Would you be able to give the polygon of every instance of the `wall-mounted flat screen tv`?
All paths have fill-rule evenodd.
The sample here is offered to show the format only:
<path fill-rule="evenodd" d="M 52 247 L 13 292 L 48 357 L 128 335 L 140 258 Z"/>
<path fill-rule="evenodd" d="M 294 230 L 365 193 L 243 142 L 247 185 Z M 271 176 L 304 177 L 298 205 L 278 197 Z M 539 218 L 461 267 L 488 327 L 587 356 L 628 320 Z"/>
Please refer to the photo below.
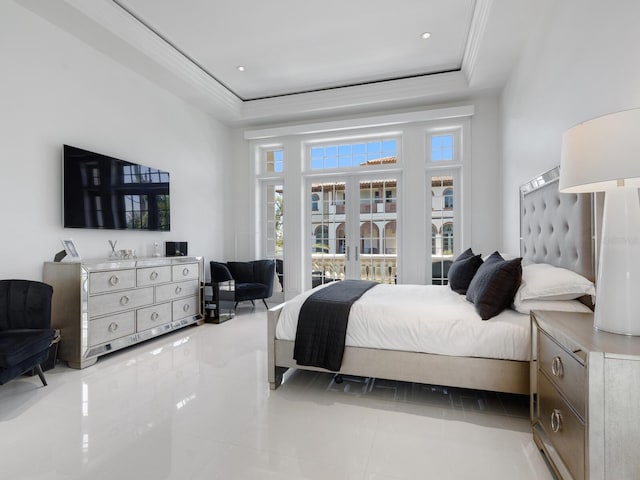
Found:
<path fill-rule="evenodd" d="M 63 222 L 65 228 L 77 228 L 164 231 L 170 231 L 170 213 L 169 172 L 114 158 L 64 144 L 63 153 Z"/>

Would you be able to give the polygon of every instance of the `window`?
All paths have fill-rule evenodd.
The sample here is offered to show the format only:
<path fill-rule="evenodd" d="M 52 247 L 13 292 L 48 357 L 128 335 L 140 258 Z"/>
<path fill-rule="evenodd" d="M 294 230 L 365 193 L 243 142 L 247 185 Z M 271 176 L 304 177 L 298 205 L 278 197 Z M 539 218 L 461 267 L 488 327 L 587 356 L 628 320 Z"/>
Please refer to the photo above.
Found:
<path fill-rule="evenodd" d="M 379 253 L 379 241 L 380 237 L 379 228 L 376 224 L 370 221 L 361 223 L 360 229 L 360 251 L 364 254 L 375 254 Z"/>
<path fill-rule="evenodd" d="M 442 228 L 442 245 L 443 255 L 453 255 L 453 223 L 445 223 Z"/>
<path fill-rule="evenodd" d="M 432 255 L 435 255 L 437 252 L 437 242 L 438 230 L 436 226 L 432 224 Z"/>
<path fill-rule="evenodd" d="M 344 254 L 346 245 L 346 235 L 345 224 L 341 223 L 336 230 L 336 252 L 340 254 Z"/>
<path fill-rule="evenodd" d="M 163 171 L 139 165 L 125 165 L 122 170 L 123 180 L 123 184 L 142 183 L 168 183 L 169 181 L 168 173 Z"/>
<path fill-rule="evenodd" d="M 444 209 L 452 209 L 453 207 L 453 190 L 454 189 L 448 188 L 444 190 L 443 195 L 443 203 Z"/>
<path fill-rule="evenodd" d="M 273 150 L 265 150 L 265 169 L 266 173 L 283 173 L 283 149 L 275 149 Z"/>
<path fill-rule="evenodd" d="M 453 209 L 454 175 L 439 175 L 430 177 L 431 189 L 432 193 L 431 200 L 432 240 L 432 256 L 440 260 L 445 259 L 450 260 L 453 253 L 454 223 L 456 220 L 455 213 Z"/>
<path fill-rule="evenodd" d="M 329 227 L 326 225 L 321 225 L 316 228 L 314 232 L 315 239 L 315 243 L 312 248 L 314 252 L 329 253 Z"/>
<path fill-rule="evenodd" d="M 384 244 L 383 253 L 388 254 L 397 254 L 397 236 L 396 231 L 397 225 L 397 221 L 393 220 L 385 224 L 384 231 Z"/>
<path fill-rule="evenodd" d="M 458 246 L 460 231 L 460 210 L 456 204 L 459 200 L 456 193 L 460 187 L 460 168 L 449 168 L 445 170 L 437 168 L 427 174 L 431 190 L 431 230 L 432 234 L 431 245 L 431 272 L 433 284 L 445 285 L 448 281 L 447 277 L 450 265 L 453 261 Z"/>
<path fill-rule="evenodd" d="M 160 230 L 170 230 L 170 195 L 157 195 L 155 204 L 158 208 L 159 224 Z"/>
<path fill-rule="evenodd" d="M 284 238 L 287 248 L 286 270 L 292 273 L 285 296 L 292 295 L 319 283 L 350 278 L 370 278 L 391 283 L 430 283 L 433 262 L 438 262 L 445 281 L 452 258 L 470 242 L 471 208 L 468 203 L 471 178 L 470 171 L 470 138 L 464 134 L 469 131 L 474 110 L 472 104 L 459 106 L 382 115 L 296 124 L 244 131 L 244 139 L 250 141 L 249 167 L 255 179 L 255 188 L 242 189 L 238 194 L 250 197 L 241 199 L 255 219 L 253 233 L 238 242 L 237 255 L 269 258 L 267 245 L 279 244 L 277 230 L 284 225 L 287 236 L 293 235 L 293 240 Z M 263 192 L 269 185 L 282 194 L 287 216 L 286 222 L 276 220 L 276 200 Z M 283 185 L 289 193 L 284 197 Z M 448 182 L 439 177 L 448 177 Z"/>
<path fill-rule="evenodd" d="M 437 284 L 446 284 L 449 268 L 462 245 L 461 237 L 463 228 L 462 217 L 463 208 L 461 202 L 463 186 L 461 181 L 465 160 L 462 154 L 463 136 L 464 129 L 469 127 L 467 121 L 456 123 L 438 122 L 430 126 L 426 133 L 426 150 L 425 154 L 427 183 L 426 187 L 431 189 L 431 216 L 430 221 L 432 229 L 431 250 L 431 261 L 432 283 Z"/>
<path fill-rule="evenodd" d="M 96 186 L 100 186 L 101 184 L 100 169 L 99 167 L 91 167 L 90 169 L 90 173 L 92 181 L 91 180 L 91 185 Z"/>
<path fill-rule="evenodd" d="M 349 144 L 325 145 L 315 145 L 311 147 L 311 170 L 317 170 L 343 168 L 351 168 L 387 164 L 393 164 L 397 163 L 397 140 L 393 139 L 380 139 L 353 143 Z"/>
<path fill-rule="evenodd" d="M 259 197 L 259 217 L 257 229 L 260 233 L 256 237 L 256 248 L 260 258 L 273 258 L 282 260 L 284 256 L 284 154 L 282 147 L 263 147 L 256 150 L 259 160 L 256 164 L 260 164 L 262 175 L 257 176 L 256 192 Z"/>
<path fill-rule="evenodd" d="M 126 224 L 128 229 L 146 229 L 148 226 L 148 203 L 146 195 L 125 195 L 124 198 L 125 208 Z"/>
<path fill-rule="evenodd" d="M 170 210 L 169 195 L 150 195 L 126 194 L 121 197 L 124 205 L 126 228 L 142 230 L 149 229 L 150 224 L 157 224 L 158 230 L 170 230 Z M 95 197 L 95 206 L 99 209 L 96 213 L 96 220 L 98 225 L 104 225 L 103 218 L 102 200 L 97 196 Z"/>
<path fill-rule="evenodd" d="M 284 189 L 282 184 L 276 183 L 267 183 L 263 185 L 263 201 L 261 202 L 263 210 L 262 216 L 263 220 L 264 235 L 262 235 L 263 242 L 262 249 L 263 255 L 267 258 L 275 258 L 282 259 L 284 251 L 284 237 L 283 233 L 284 219 Z"/>
<path fill-rule="evenodd" d="M 97 227 L 104 228 L 104 219 L 102 202 L 102 198 L 100 193 L 94 192 L 90 192 L 88 199 L 92 206 L 90 212 L 92 212 L 93 220 L 94 223 Z"/>
<path fill-rule="evenodd" d="M 431 161 L 435 162 L 444 161 L 450 161 L 454 160 L 454 134 L 442 134 L 432 135 L 430 144 L 431 146 Z"/>

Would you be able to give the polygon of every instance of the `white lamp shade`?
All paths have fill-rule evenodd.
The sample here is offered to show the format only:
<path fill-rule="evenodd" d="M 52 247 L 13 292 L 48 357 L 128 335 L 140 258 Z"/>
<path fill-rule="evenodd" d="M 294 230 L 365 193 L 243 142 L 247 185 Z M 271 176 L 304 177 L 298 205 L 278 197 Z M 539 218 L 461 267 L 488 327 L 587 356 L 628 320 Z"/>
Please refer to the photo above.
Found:
<path fill-rule="evenodd" d="M 566 131 L 563 137 L 559 186 L 560 192 L 579 193 L 605 191 L 596 292 L 594 323 L 595 328 L 607 332 L 628 335 L 640 335 L 640 313 L 638 309 L 638 297 L 640 288 L 640 190 L 640 109 L 633 109 L 599 117 L 585 122 Z"/>
<path fill-rule="evenodd" d="M 640 108 L 605 115 L 582 123 L 566 131 L 563 135 L 559 186 L 560 192 L 579 193 L 605 191 L 620 185 L 618 181 L 623 180 L 626 187 L 640 187 Z"/>

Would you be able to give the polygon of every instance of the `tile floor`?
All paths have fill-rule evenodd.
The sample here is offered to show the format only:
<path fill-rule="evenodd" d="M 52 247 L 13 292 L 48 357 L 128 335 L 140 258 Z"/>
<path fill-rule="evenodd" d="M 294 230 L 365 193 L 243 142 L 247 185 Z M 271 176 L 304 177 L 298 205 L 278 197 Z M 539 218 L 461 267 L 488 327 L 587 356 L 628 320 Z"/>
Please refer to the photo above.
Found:
<path fill-rule="evenodd" d="M 553 478 L 531 438 L 526 397 L 436 387 L 383 380 L 348 377 L 338 385 L 330 374 L 293 371 L 278 390 L 270 392 L 267 380 L 265 309 L 239 308 L 237 317 L 223 324 L 187 328 L 100 359 L 95 366 L 75 371 L 60 363 L 46 374 L 50 386 L 41 388 L 37 377 L 23 377 L 0 387 L 0 477 L 14 480 L 101 479 L 242 479 L 342 479 L 375 480 L 424 479 L 549 479 Z"/>

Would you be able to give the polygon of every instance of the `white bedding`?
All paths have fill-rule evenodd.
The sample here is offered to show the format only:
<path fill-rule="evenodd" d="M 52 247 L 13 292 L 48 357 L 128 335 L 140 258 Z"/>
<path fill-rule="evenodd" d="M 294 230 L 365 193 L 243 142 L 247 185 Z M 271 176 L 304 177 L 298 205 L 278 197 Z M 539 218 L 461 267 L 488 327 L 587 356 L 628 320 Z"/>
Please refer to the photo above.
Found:
<path fill-rule="evenodd" d="M 429 353 L 456 356 L 465 356 L 527 361 L 530 357 L 530 329 L 529 316 L 509 309 L 486 321 L 481 320 L 471 303 L 466 301 L 465 296 L 456 293 L 446 286 L 422 285 L 394 285 L 380 284 L 367 291 L 351 308 L 347 330 L 346 346 L 352 346 Z M 318 288 L 301 294 L 285 303 L 278 320 L 275 338 L 283 340 L 295 340 L 298 314 L 305 299 Z"/>

